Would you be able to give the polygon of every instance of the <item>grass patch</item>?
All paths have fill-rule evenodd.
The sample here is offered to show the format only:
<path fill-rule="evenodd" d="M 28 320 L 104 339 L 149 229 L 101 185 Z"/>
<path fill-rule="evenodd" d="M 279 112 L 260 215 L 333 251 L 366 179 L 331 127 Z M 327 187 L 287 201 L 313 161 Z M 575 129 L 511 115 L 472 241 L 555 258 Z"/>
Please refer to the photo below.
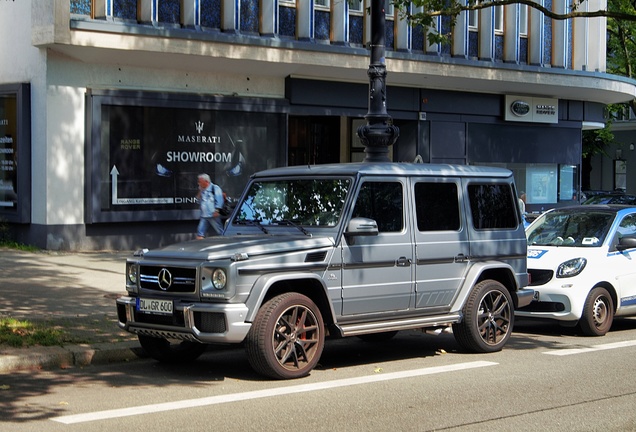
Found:
<path fill-rule="evenodd" d="M 15 241 L 15 238 L 11 234 L 10 225 L 4 218 L 0 217 L 0 247 L 2 247 L 24 251 L 29 252 L 36 252 L 40 250 L 40 249 L 34 246 L 26 245 Z"/>
<path fill-rule="evenodd" d="M 37 252 L 41 250 L 38 247 L 24 244 L 12 241 L 0 241 L 0 247 L 3 247 L 11 249 L 23 251 L 28 252 Z"/>
<path fill-rule="evenodd" d="M 50 346 L 62 345 L 64 339 L 63 331 L 48 327 L 43 324 L 35 324 L 27 320 L 19 320 L 8 317 L 0 317 L 0 344 L 5 344 L 16 348 L 35 345 Z"/>

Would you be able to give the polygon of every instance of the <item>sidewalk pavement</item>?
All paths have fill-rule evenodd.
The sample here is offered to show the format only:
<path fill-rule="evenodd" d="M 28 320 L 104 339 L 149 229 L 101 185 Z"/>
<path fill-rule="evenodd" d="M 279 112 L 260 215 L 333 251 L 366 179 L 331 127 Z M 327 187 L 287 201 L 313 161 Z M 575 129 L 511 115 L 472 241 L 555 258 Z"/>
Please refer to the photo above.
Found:
<path fill-rule="evenodd" d="M 16 370 L 33 368 L 52 369 L 132 360 L 144 355 L 135 335 L 119 330 L 115 302 L 118 296 L 125 295 L 125 260 L 133 252 L 26 252 L 0 247 L 0 316 L 26 320 L 62 330 L 65 341 L 63 345 L 50 347 L 36 346 L 14 348 L 6 344 L 0 344 L 0 373 L 9 373 Z"/>

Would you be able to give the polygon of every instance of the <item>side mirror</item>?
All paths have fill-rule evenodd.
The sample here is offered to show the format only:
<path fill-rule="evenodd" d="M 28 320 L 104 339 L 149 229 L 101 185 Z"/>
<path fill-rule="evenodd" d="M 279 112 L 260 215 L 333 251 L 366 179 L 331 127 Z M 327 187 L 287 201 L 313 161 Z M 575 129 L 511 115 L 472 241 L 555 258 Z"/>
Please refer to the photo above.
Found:
<path fill-rule="evenodd" d="M 345 236 L 371 236 L 378 235 L 378 228 L 377 223 L 375 220 L 367 218 L 357 217 L 350 220 L 345 231 Z"/>
<path fill-rule="evenodd" d="M 622 251 L 628 249 L 636 248 L 636 238 L 632 237 L 623 237 L 625 238 L 620 238 L 618 243 L 616 247 L 617 250 Z"/>

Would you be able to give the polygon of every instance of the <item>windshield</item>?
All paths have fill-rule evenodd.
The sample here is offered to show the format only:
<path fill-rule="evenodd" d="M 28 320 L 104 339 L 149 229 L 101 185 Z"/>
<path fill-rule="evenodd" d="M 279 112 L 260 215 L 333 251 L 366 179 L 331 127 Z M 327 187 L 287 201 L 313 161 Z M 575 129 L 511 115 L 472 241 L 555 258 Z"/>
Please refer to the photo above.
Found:
<path fill-rule="evenodd" d="M 527 230 L 528 245 L 583 247 L 597 247 L 602 244 L 614 218 L 614 214 L 606 212 L 574 211 L 561 211 L 555 210 L 539 217 L 534 225 Z"/>
<path fill-rule="evenodd" d="M 336 179 L 290 179 L 256 182 L 252 184 L 240 206 L 239 211 L 232 222 L 236 224 L 244 223 L 248 224 L 257 223 L 262 226 L 267 225 L 274 225 L 287 226 L 291 224 L 300 226 L 329 227 L 337 225 L 341 217 L 346 197 L 352 180 L 348 178 L 338 178 Z"/>

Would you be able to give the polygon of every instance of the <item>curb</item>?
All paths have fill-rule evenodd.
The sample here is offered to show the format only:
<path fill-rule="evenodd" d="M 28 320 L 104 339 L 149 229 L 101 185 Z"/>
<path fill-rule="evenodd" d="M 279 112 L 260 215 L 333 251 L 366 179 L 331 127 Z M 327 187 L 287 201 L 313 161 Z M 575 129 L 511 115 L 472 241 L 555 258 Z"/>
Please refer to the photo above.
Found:
<path fill-rule="evenodd" d="M 75 366 L 80 367 L 132 361 L 147 357 L 138 342 L 123 342 L 114 344 L 76 345 L 70 345 L 62 347 L 31 347 L 27 349 L 0 349 L 0 373 L 7 373 L 20 370 L 37 369 L 62 369 Z"/>

